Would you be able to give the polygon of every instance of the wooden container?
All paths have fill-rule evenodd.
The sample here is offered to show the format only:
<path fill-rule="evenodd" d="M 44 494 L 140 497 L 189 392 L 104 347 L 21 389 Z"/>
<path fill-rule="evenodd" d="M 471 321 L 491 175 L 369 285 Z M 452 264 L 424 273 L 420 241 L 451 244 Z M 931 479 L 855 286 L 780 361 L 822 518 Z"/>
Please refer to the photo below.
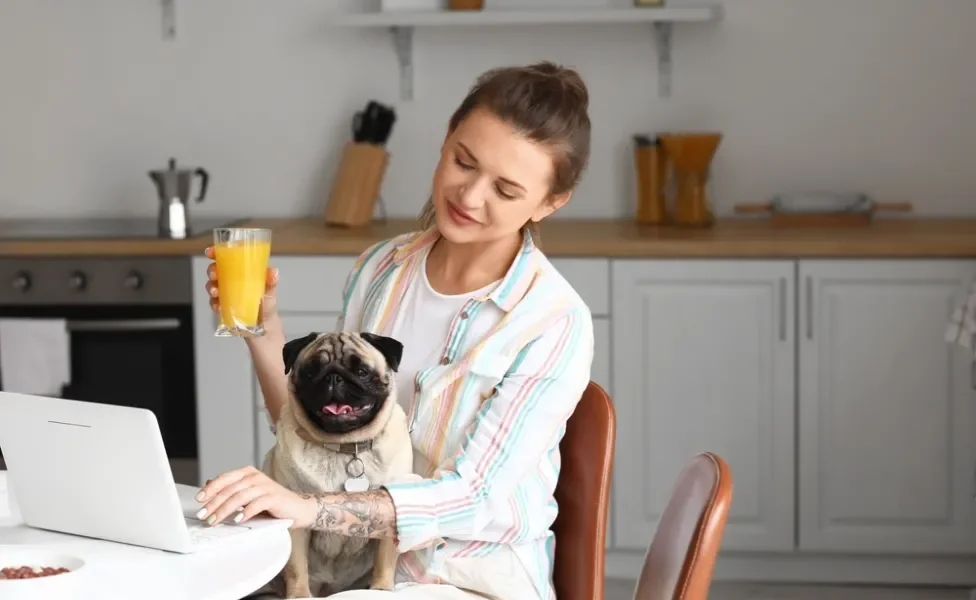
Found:
<path fill-rule="evenodd" d="M 448 6 L 450 10 L 483 10 L 484 0 L 449 0 Z"/>
<path fill-rule="evenodd" d="M 723 137 L 721 133 L 667 133 L 659 136 L 663 148 L 666 152 L 674 175 L 675 189 L 674 207 L 671 218 L 671 223 L 678 226 L 691 227 L 711 227 L 714 223 L 714 217 L 708 195 L 709 166 Z"/>
<path fill-rule="evenodd" d="M 349 142 L 345 149 L 332 186 L 324 214 L 324 220 L 328 225 L 347 227 L 360 227 L 371 223 L 390 155 L 382 147 L 374 144 Z"/>
<path fill-rule="evenodd" d="M 667 210 L 665 192 L 668 164 L 666 154 L 659 141 L 642 135 L 634 137 L 634 157 L 637 187 L 636 212 L 636 221 L 643 225 L 661 225 L 667 221 Z"/>

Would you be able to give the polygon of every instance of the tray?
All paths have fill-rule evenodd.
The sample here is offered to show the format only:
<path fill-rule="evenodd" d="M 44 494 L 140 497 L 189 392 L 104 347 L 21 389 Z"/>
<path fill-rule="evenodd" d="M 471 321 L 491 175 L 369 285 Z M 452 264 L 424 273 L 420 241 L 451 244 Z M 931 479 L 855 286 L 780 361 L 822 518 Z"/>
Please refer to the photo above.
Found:
<path fill-rule="evenodd" d="M 824 228 L 847 227 L 865 227 L 870 225 L 878 212 L 909 213 L 913 211 L 912 203 L 877 203 L 862 194 L 843 195 L 833 194 L 813 195 L 777 196 L 772 202 L 753 204 L 740 204 L 735 206 L 735 214 L 768 214 L 771 225 L 775 227 L 819 227 Z"/>

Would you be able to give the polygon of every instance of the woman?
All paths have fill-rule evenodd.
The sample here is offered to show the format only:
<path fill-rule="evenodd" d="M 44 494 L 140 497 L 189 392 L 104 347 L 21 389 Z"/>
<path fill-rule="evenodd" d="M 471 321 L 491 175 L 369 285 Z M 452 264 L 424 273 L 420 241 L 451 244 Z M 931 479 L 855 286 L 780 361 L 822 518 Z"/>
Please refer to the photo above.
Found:
<path fill-rule="evenodd" d="M 407 414 L 415 450 L 415 472 L 425 478 L 420 483 L 394 484 L 363 493 L 340 493 L 303 498 L 283 488 L 251 466 L 225 473 L 208 483 L 197 496 L 212 522 L 220 522 L 242 509 L 245 520 L 263 511 L 307 527 L 354 536 L 395 537 L 400 553 L 395 594 L 399 600 L 554 599 L 551 576 L 554 541 L 550 528 L 557 511 L 553 493 L 559 472 L 558 444 L 566 424 L 589 380 L 593 349 L 592 320 L 587 306 L 542 254 L 535 244 L 535 225 L 568 202 L 589 158 L 588 90 L 575 71 L 543 63 L 526 67 L 496 69 L 482 75 L 452 117 L 433 179 L 432 194 L 421 216 L 423 230 L 376 244 L 361 255 L 344 285 L 344 309 L 337 329 L 375 332 L 402 341 L 405 355 L 397 375 L 398 398 Z M 266 336 L 247 340 L 271 421 L 275 422 L 288 394 L 281 353 L 285 339 L 273 298 L 278 275 L 271 269 L 264 311 Z M 366 590 L 331 595 L 335 600 L 372 600 L 387 597 L 388 592 Z M 212 264 L 207 289 L 217 310 L 219 285 Z"/>

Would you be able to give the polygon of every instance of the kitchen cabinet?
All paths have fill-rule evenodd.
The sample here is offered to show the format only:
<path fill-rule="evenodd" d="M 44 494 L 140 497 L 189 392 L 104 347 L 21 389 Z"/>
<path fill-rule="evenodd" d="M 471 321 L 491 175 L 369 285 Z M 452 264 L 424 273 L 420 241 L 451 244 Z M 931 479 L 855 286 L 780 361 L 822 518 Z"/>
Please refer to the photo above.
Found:
<path fill-rule="evenodd" d="M 736 493 L 722 547 L 728 550 L 790 550 L 794 541 L 794 413 L 795 361 L 794 298 L 795 268 L 790 261 L 614 260 L 612 275 L 613 376 L 618 422 L 614 499 L 615 542 L 618 549 L 641 551 L 648 546 L 680 470 L 691 456 L 706 449 L 718 453 L 733 467 Z"/>
<path fill-rule="evenodd" d="M 976 269 L 976 261 L 801 261 L 799 265 L 800 302 L 799 387 L 799 547 L 804 550 L 879 554 L 976 553 L 976 400 L 971 379 L 971 361 L 960 348 L 947 344 L 943 337 L 951 313 L 961 302 Z"/>

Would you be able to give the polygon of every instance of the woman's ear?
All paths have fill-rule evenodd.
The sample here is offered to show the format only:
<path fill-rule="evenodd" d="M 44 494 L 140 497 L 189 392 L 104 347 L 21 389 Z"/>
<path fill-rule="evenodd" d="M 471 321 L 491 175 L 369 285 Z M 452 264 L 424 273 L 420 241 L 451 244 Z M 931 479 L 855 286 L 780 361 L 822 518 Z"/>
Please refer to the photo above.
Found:
<path fill-rule="evenodd" d="M 530 218 L 533 223 L 537 223 L 547 217 L 567 203 L 572 195 L 572 191 L 568 191 L 564 193 L 552 195 L 543 201 Z"/>

